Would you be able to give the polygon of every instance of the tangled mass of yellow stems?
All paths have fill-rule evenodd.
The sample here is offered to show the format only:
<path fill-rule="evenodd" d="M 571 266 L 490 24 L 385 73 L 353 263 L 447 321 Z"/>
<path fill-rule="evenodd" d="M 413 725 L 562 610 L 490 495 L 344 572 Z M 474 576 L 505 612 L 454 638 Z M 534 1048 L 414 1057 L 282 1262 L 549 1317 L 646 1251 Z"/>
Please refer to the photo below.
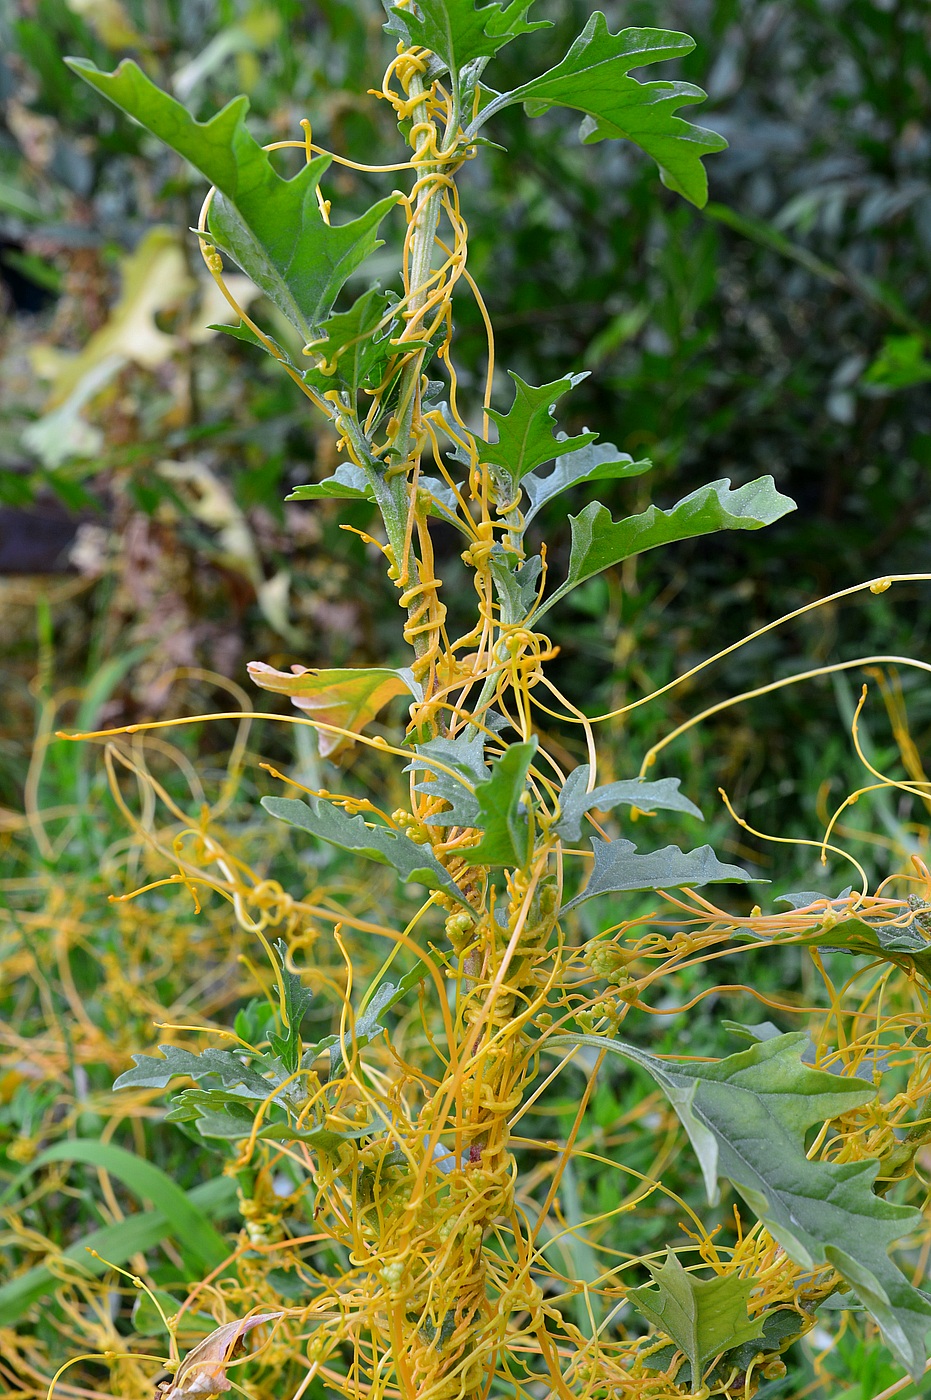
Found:
<path fill-rule="evenodd" d="M 236 687 L 240 731 L 220 800 L 211 808 L 191 775 L 193 819 L 152 770 L 151 755 L 182 770 L 187 761 L 158 731 L 189 721 L 165 721 L 82 737 L 103 739 L 113 792 L 134 834 L 119 856 L 124 874 L 174 868 L 120 898 L 127 935 L 145 944 L 166 922 L 135 896 L 175 883 L 192 893 L 200 922 L 183 928 L 203 960 L 239 958 L 220 998 L 168 1009 L 139 1004 L 139 988 L 114 956 L 97 951 L 81 911 L 62 912 L 60 972 L 67 995 L 69 939 L 101 963 L 105 999 L 167 1022 L 170 1040 L 208 1029 L 232 1046 L 235 1036 L 209 1021 L 257 984 L 276 1005 L 285 995 L 272 937 L 283 937 L 303 981 L 338 1008 L 342 1067 L 328 1080 L 319 1065 L 295 1071 L 305 1095 L 298 1125 L 318 1121 L 344 1133 L 370 1123 L 373 1131 L 330 1152 L 258 1139 L 268 1102 L 225 1170 L 241 1181 L 244 1228 L 226 1264 L 195 1284 L 169 1326 L 172 1398 L 236 1388 L 254 1399 L 335 1393 L 356 1400 L 463 1400 L 467 1397 L 654 1398 L 679 1393 L 667 1374 L 654 1368 L 627 1295 L 679 1226 L 678 1253 L 690 1268 L 752 1280 L 751 1312 L 794 1308 L 801 1333 L 836 1282 L 831 1270 L 805 1272 L 735 1207 L 730 1227 L 707 1231 L 691 1204 L 664 1182 L 683 1141 L 674 1113 L 655 1091 L 599 1127 L 589 1114 L 601 1061 L 584 1060 L 588 1084 L 569 1105 L 559 1095 L 562 1070 L 584 1056 L 547 1043 L 567 1026 L 614 1033 L 632 1010 L 670 1017 L 711 999 L 748 998 L 811 1031 L 818 1065 L 853 1074 L 883 1059 L 896 1068 L 897 1093 L 853 1111 L 821 1133 L 808 1154 L 837 1162 L 881 1158 L 883 1180 L 903 1175 L 897 1126 L 913 1122 L 931 1087 L 922 1041 L 929 996 L 920 980 L 888 962 L 860 966 L 839 986 L 812 950 L 803 995 L 767 996 L 748 983 L 712 980 L 720 958 L 757 957 L 825 925 L 825 904 L 781 914 L 732 915 L 693 891 L 639 899 L 637 915 L 587 942 L 559 919 L 565 858 L 592 854 L 565 848 L 553 831 L 567 750 L 542 743 L 530 772 L 534 828 L 531 858 L 497 886 L 469 860 L 477 832 L 429 825 L 443 803 L 412 775 L 407 807 L 385 813 L 363 798 L 325 794 L 348 812 L 370 814 L 430 848 L 468 896 L 469 909 L 433 892 L 400 928 L 392 886 L 378 875 L 363 893 L 317 882 L 300 899 L 251 867 L 241 839 L 225 836 L 221 820 L 235 794 L 256 717 L 324 731 L 409 761 L 410 749 L 303 716 L 259 716 Z M 495 363 L 491 322 L 466 265 L 468 234 L 453 177 L 472 155 L 442 83 L 426 79 L 426 55 L 405 49 L 391 62 L 379 93 L 408 125 L 412 158 L 397 165 L 349 168 L 414 173 L 404 208 L 403 297 L 384 322 L 403 320 L 382 385 L 401 385 L 386 423 L 378 388 L 360 411 L 336 390 L 320 395 L 288 364 L 284 369 L 332 423 L 350 460 L 364 466 L 359 443 L 407 485 L 408 513 L 401 543 L 380 543 L 400 598 L 424 698 L 411 705 L 408 735 L 486 733 L 491 755 L 502 750 L 487 714 L 492 707 L 527 741 L 550 719 L 580 727 L 595 783 L 594 726 L 543 673 L 556 648 L 533 627 L 534 606 L 517 624 L 501 619 L 488 560 L 495 544 L 521 552 L 520 496 L 503 501 L 457 404 L 457 378 L 450 351 L 452 293 L 463 281 L 475 297 L 489 333 L 484 435 Z M 146 1396 L 159 1363 L 143 1342 L 129 1350 L 113 1324 L 113 1287 L 139 1292 L 144 1278 L 97 1282 L 63 1266 L 59 1298 L 76 1354 L 48 1393 L 97 1397 L 102 1361 L 113 1395 Z M 476 626 L 454 641 L 448 637 L 419 473 L 426 452 L 456 499 L 478 600 Z M 422 959 L 426 970 L 395 1031 L 358 1050 L 352 1026 L 396 957 Z M 461 486 L 445 463 L 438 412 L 422 408 L 424 343 L 438 340 L 451 417 L 441 425 L 470 467 Z M 931 894 L 928 870 L 916 861 L 887 890 L 855 892 L 846 904 L 892 923 L 911 917 L 905 896 Z M 869 789 L 894 786 L 925 801 L 931 787 L 913 751 L 895 689 L 883 678 L 910 778 L 900 782 L 872 769 Z M 10 1334 L 3 1363 L 24 1396 L 45 1390 L 41 1344 Z M 708 1394 L 749 1397 L 783 1367 L 775 1352 L 716 1381 Z M 73 992 L 79 1055 L 124 1068 L 130 1044 L 107 1045 Z M 128 1120 L 135 1130 L 159 1115 L 156 1092 L 136 1089 L 114 1099 L 103 1137 Z M 592 1219 L 579 1213 L 577 1178 L 589 1163 L 610 1182 L 606 1207 Z M 177 1364 L 196 1315 L 225 1328 L 206 1360 Z M 277 347 L 231 298 L 206 228 L 207 198 L 200 241 L 209 269 L 244 322 L 278 359 Z M 625 1217 L 665 1223 L 656 1249 L 624 1251 Z M 53 1074 L 67 1053 L 61 1036 L 51 1033 L 38 1049 Z M 645 1170 L 623 1166 L 624 1147 L 636 1139 L 652 1146 Z M 300 1282 L 301 1303 L 278 1292 L 282 1270 Z M 814 846 L 833 851 L 843 807 Z M 256 940 L 271 963 L 273 979 L 252 964 Z M 100 1181 L 114 1218 L 122 1217 L 105 1172 Z M 302 145 L 309 159 L 319 150 L 306 123 Z M 232 908 L 237 931 L 232 943 L 221 909 Z M 181 957 L 180 934 L 168 936 L 168 957 Z M 29 1235 L 21 1219 L 9 1222 L 22 1247 Z M 247 1340 L 238 1322 L 264 1315 Z M 143 797 L 138 812 L 126 795 L 130 782 Z M 928 1232 L 916 1279 L 931 1249 Z"/>

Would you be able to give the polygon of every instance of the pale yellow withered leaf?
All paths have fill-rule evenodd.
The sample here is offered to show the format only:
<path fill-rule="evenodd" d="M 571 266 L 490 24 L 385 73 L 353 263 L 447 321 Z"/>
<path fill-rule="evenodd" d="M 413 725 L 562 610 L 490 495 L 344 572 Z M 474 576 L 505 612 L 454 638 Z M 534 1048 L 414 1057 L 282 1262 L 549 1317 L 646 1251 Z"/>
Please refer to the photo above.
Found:
<path fill-rule="evenodd" d="M 219 1395 L 232 1389 L 232 1385 L 226 1374 L 226 1368 L 233 1359 L 245 1335 L 259 1325 L 276 1320 L 284 1314 L 280 1311 L 252 1315 L 244 1319 L 228 1323 L 215 1330 L 189 1352 L 170 1381 L 161 1383 L 157 1393 L 157 1400 L 192 1400 L 196 1396 L 202 1400 Z"/>
<path fill-rule="evenodd" d="M 262 688 L 289 696 L 294 704 L 317 721 L 360 734 L 365 727 L 392 698 L 407 693 L 419 699 L 419 687 L 409 670 L 380 668 L 318 670 L 294 665 L 290 673 L 277 670 L 263 662 L 251 662 L 247 668 L 252 680 Z M 341 736 L 318 730 L 319 749 L 323 756 L 332 756 L 352 742 Z"/>

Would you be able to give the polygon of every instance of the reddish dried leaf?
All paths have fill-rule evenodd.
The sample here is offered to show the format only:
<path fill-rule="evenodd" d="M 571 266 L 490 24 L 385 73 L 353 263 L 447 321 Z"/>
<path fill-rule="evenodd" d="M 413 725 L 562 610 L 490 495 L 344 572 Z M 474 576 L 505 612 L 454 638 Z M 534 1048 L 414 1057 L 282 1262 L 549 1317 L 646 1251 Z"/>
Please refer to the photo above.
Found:
<path fill-rule="evenodd" d="M 284 1314 L 279 1311 L 252 1315 L 244 1319 L 225 1324 L 210 1334 L 186 1356 L 169 1386 L 160 1390 L 157 1400 L 188 1400 L 192 1397 L 213 1397 L 230 1390 L 232 1386 L 226 1375 L 226 1369 L 246 1334 L 257 1326 L 280 1318 Z"/>
<path fill-rule="evenodd" d="M 250 662 L 247 669 L 252 680 L 262 688 L 289 696 L 296 707 L 308 713 L 315 721 L 359 733 L 393 697 L 407 693 L 415 694 L 413 679 L 407 671 L 382 668 L 318 670 L 294 665 L 291 673 L 279 671 L 262 662 Z M 320 754 L 332 757 L 352 742 L 340 735 L 318 730 Z"/>

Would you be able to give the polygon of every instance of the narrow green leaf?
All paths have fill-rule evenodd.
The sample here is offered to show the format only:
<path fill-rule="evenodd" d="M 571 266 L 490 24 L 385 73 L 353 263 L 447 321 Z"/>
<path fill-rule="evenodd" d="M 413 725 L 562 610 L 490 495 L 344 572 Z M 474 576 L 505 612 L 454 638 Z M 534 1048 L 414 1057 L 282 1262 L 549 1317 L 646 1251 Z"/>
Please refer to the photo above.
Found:
<path fill-rule="evenodd" d="M 483 109 L 469 131 L 477 130 L 500 109 L 515 102 L 526 102 L 529 115 L 536 116 L 554 106 L 565 106 L 587 114 L 580 133 L 587 144 L 606 138 L 625 138 L 635 143 L 657 162 L 663 182 L 700 208 L 707 201 L 707 181 L 701 157 L 725 148 L 727 142 L 716 133 L 694 125 L 675 114 L 679 107 L 705 99 L 706 93 L 690 83 L 667 81 L 640 83 L 629 76 L 629 70 L 689 53 L 695 42 L 686 34 L 655 29 L 627 29 L 612 35 L 603 14 L 595 12 L 558 66 L 512 91 L 497 96 Z"/>
<path fill-rule="evenodd" d="M 508 372 L 515 385 L 515 398 L 507 414 L 489 409 L 489 415 L 498 426 L 498 440 L 495 444 L 476 439 L 481 460 L 491 465 L 508 492 L 514 492 L 522 479 L 537 467 L 554 458 L 558 453 L 563 456 L 581 449 L 592 443 L 597 435 L 589 431 L 571 439 L 554 437 L 555 426 L 553 412 L 558 399 L 583 379 L 588 373 L 569 375 L 558 381 L 538 387 L 529 386 L 515 372 Z"/>
<path fill-rule="evenodd" d="M 563 907 L 563 912 L 573 909 L 594 896 L 612 892 L 690 888 L 711 883 L 730 882 L 748 882 L 754 878 L 739 867 L 720 862 L 709 844 L 686 853 L 672 845 L 647 853 L 639 853 L 632 842 L 625 840 L 605 841 L 593 836 L 591 842 L 595 856 L 594 869 L 584 889 Z"/>
<path fill-rule="evenodd" d="M 513 0 L 505 6 L 498 0 L 476 9 L 474 0 L 416 0 L 415 4 L 406 7 L 388 6 L 389 21 L 384 26 L 388 34 L 403 41 L 406 47 L 419 46 L 436 55 L 451 72 L 457 87 L 462 69 L 473 60 L 492 57 L 502 47 L 520 34 L 551 26 L 545 21 L 529 22 L 524 18 L 534 0 Z"/>
<path fill-rule="evenodd" d="M 197 122 L 179 103 L 152 83 L 132 60 L 124 60 L 113 73 L 103 73 L 87 60 L 65 59 L 72 70 L 196 167 L 219 190 L 210 208 L 208 227 L 212 238 L 272 300 L 308 341 L 328 315 L 342 285 L 378 246 L 377 227 L 398 199 L 393 195 L 380 201 L 358 219 L 339 226 L 327 226 L 317 203 L 317 187 L 331 160 L 326 155 L 310 161 L 292 180 L 284 179 L 244 124 L 249 99 L 238 96 L 206 123 Z"/>
<path fill-rule="evenodd" d="M 384 983 L 369 997 L 364 1009 L 356 1019 L 352 1031 L 351 1040 L 357 1049 L 364 1048 L 385 1031 L 385 1027 L 381 1020 L 384 1013 L 403 999 L 426 975 L 426 963 L 422 960 L 397 983 Z M 342 1049 L 338 1036 L 334 1038 L 334 1043 L 330 1053 L 330 1080 L 334 1079 L 341 1071 L 344 1063 Z"/>
<path fill-rule="evenodd" d="M 313 1001 L 313 993 L 303 985 L 301 977 L 287 967 L 288 947 L 284 940 L 279 938 L 275 946 L 280 960 L 284 984 L 286 1024 L 282 1036 L 270 1031 L 268 1038 L 271 1048 L 279 1057 L 288 1075 L 294 1073 L 300 1064 L 302 1055 L 301 1024 Z"/>
<path fill-rule="evenodd" d="M 3 178 L 0 182 L 0 210 L 26 219 L 41 220 L 45 214 L 42 207 L 32 196 L 7 180 Z"/>
<path fill-rule="evenodd" d="M 356 852 L 378 862 L 392 866 L 402 878 L 451 895 L 461 902 L 466 903 L 465 897 L 428 847 L 417 845 L 405 835 L 383 826 L 367 826 L 361 816 L 351 817 L 323 799 L 310 797 L 306 803 L 299 800 L 267 797 L 262 799 L 262 806 L 273 816 L 343 849 Z"/>
<path fill-rule="evenodd" d="M 193 1123 L 201 1137 L 227 1140 L 238 1140 L 250 1137 L 259 1105 L 251 1096 L 238 1095 L 228 1090 L 190 1089 L 181 1092 L 172 1101 L 164 1121 L 170 1123 Z"/>
<path fill-rule="evenodd" d="M 106 1273 L 110 1263 L 121 1266 L 134 1256 L 152 1249 L 164 1238 L 177 1237 L 177 1228 L 160 1209 L 128 1216 L 122 1222 L 93 1231 L 54 1257 L 79 1266 L 86 1274 L 98 1277 Z M 0 1286 L 0 1326 L 13 1326 L 29 1308 L 60 1285 L 61 1273 L 57 1267 L 54 1273 L 43 1263 L 32 1267 Z M 235 1214 L 237 1202 L 236 1184 L 232 1179 L 220 1177 L 184 1193 L 189 1204 L 211 1220 L 223 1219 Z M 102 1257 L 96 1259 L 88 1250 L 93 1250 Z"/>
<path fill-rule="evenodd" d="M 259 1130 L 256 1137 L 262 1140 L 285 1141 L 298 1141 L 318 1149 L 333 1152 L 344 1142 L 357 1140 L 370 1134 L 374 1130 L 371 1123 L 352 1130 L 334 1130 L 321 1125 L 315 1125 L 299 1128 L 286 1124 L 271 1124 Z"/>
<path fill-rule="evenodd" d="M 717 202 L 706 206 L 705 215 L 723 224 L 751 240 L 778 253 L 802 266 L 808 271 L 835 286 L 845 288 L 849 283 L 843 272 L 819 258 L 803 245 L 793 242 L 771 223 L 743 214 Z"/>
<path fill-rule="evenodd" d="M 296 487 L 285 499 L 289 501 L 311 499 L 374 500 L 374 493 L 364 469 L 351 463 L 340 463 L 333 476 L 318 483 L 312 483 Z"/>
<path fill-rule="evenodd" d="M 212 324 L 209 329 L 228 336 L 261 349 L 272 358 L 296 370 L 298 368 L 284 349 L 272 336 L 266 335 L 264 340 L 251 329 L 246 323 L 241 321 L 238 325 L 220 324 Z M 266 342 L 270 343 L 279 354 L 274 355 Z"/>
<path fill-rule="evenodd" d="M 914 970 L 931 983 L 931 941 L 919 918 L 915 916 L 908 922 L 869 917 L 868 910 L 861 914 L 851 910 L 847 897 L 849 890 L 835 901 L 828 902 L 824 908 L 824 923 L 818 927 L 787 935 L 784 941 L 806 947 L 816 947 L 884 960 L 910 971 Z M 776 902 L 789 904 L 795 909 L 805 909 L 825 900 L 824 895 L 814 892 L 802 892 L 781 896 Z M 746 926 L 742 931 L 745 936 L 756 939 L 761 936 L 751 928 Z"/>
<path fill-rule="evenodd" d="M 691 1365 L 691 1376 L 701 1379 L 709 1361 L 727 1349 L 761 1337 L 763 1330 L 763 1319 L 759 1316 L 752 1320 L 748 1315 L 748 1303 L 756 1282 L 731 1274 L 704 1280 L 685 1270 L 673 1250 L 669 1249 L 663 1267 L 648 1265 L 655 1285 L 632 1289 L 627 1296 L 646 1318 L 674 1341 Z"/>
<path fill-rule="evenodd" d="M 612 443 L 591 443 L 567 456 L 558 456 L 551 471 L 542 477 L 537 470 L 527 474 L 522 483 L 531 506 L 523 512 L 525 525 L 529 523 L 547 502 L 570 487 L 594 480 L 625 479 L 641 475 L 652 468 L 652 463 L 645 459 L 634 461 L 630 455 L 620 452 Z"/>
<path fill-rule="evenodd" d="M 526 802 L 527 775 L 537 749 L 537 742 L 534 738 L 529 741 L 510 745 L 501 757 L 492 762 L 489 780 L 479 784 L 474 788 L 479 810 L 477 825 L 484 833 L 478 845 L 464 852 L 471 864 L 520 868 L 526 864 L 530 854 L 531 830 Z"/>
<path fill-rule="evenodd" d="M 214 1228 L 205 1214 L 167 1174 L 155 1165 L 114 1144 L 88 1139 L 70 1139 L 58 1142 L 41 1153 L 29 1166 L 30 1173 L 52 1162 L 78 1162 L 100 1167 L 119 1179 L 138 1197 L 150 1201 L 164 1217 L 185 1254 L 195 1266 L 210 1271 L 228 1257 L 230 1250 L 223 1238 Z"/>
<path fill-rule="evenodd" d="M 622 1056 L 645 1069 L 668 1096 L 698 1153 L 710 1201 L 716 1200 L 718 1175 L 730 1181 L 793 1260 L 807 1270 L 830 1264 L 844 1278 L 876 1320 L 891 1351 L 916 1380 L 924 1373 L 925 1337 L 931 1325 L 931 1298 L 911 1285 L 887 1254 L 892 1242 L 922 1227 L 919 1211 L 878 1198 L 871 1189 L 880 1165 L 875 1159 L 837 1163 L 807 1159 L 805 1132 L 869 1102 L 877 1093 L 873 1086 L 808 1067 L 800 1058 L 809 1041 L 805 1032 L 776 1036 L 714 1063 L 659 1059 L 629 1044 L 598 1035 L 578 1034 L 556 1036 L 548 1044 L 583 1044 Z"/>
<path fill-rule="evenodd" d="M 722 529 L 755 530 L 774 522 L 796 507 L 794 502 L 776 490 L 772 477 L 765 476 L 732 490 L 728 479 L 718 480 L 689 494 L 666 512 L 652 505 L 644 512 L 615 522 L 604 505 L 594 501 L 576 517 L 570 517 L 572 540 L 568 578 L 540 609 L 539 617 L 581 582 L 624 560 L 663 544 L 712 533 Z"/>
<path fill-rule="evenodd" d="M 703 820 L 701 812 L 692 802 L 679 792 L 680 780 L 672 778 L 654 781 L 634 780 L 622 781 L 600 786 L 587 792 L 591 769 L 587 763 L 578 766 L 570 773 L 558 797 L 560 814 L 554 829 L 563 840 L 577 842 L 581 839 L 581 820 L 590 810 L 608 810 L 617 805 L 625 804 L 646 812 L 656 809 L 680 811 Z"/>

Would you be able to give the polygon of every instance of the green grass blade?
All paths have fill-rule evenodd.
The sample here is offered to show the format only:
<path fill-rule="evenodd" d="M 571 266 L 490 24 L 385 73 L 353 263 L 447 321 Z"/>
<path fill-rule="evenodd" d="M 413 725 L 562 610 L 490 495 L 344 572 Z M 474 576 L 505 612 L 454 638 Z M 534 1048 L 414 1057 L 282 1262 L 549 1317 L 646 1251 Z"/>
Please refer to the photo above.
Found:
<path fill-rule="evenodd" d="M 179 1228 L 176 1217 L 173 1222 L 160 1210 L 152 1210 L 129 1217 L 123 1222 L 102 1228 L 87 1235 L 56 1257 L 69 1260 L 79 1265 L 90 1274 L 98 1276 L 106 1272 L 108 1264 L 123 1264 L 135 1254 L 147 1251 L 169 1236 L 178 1238 Z M 0 1326 L 10 1326 L 17 1322 L 30 1306 L 52 1291 L 61 1279 L 42 1263 L 31 1268 L 0 1287 Z M 188 1193 L 181 1192 L 187 1206 L 205 1221 L 222 1218 L 234 1213 L 236 1202 L 236 1184 L 228 1178 L 221 1178 L 203 1184 Z M 87 1250 L 95 1250 L 102 1258 L 97 1259 Z"/>
<path fill-rule="evenodd" d="M 165 1218 L 192 1266 L 209 1270 L 221 1263 L 229 1253 L 228 1246 L 204 1213 L 176 1183 L 159 1167 L 114 1144 L 88 1139 L 75 1139 L 58 1142 L 40 1154 L 14 1185 L 39 1168 L 52 1162 L 79 1162 L 102 1168 L 119 1179 L 140 1198 L 150 1201 Z"/>

